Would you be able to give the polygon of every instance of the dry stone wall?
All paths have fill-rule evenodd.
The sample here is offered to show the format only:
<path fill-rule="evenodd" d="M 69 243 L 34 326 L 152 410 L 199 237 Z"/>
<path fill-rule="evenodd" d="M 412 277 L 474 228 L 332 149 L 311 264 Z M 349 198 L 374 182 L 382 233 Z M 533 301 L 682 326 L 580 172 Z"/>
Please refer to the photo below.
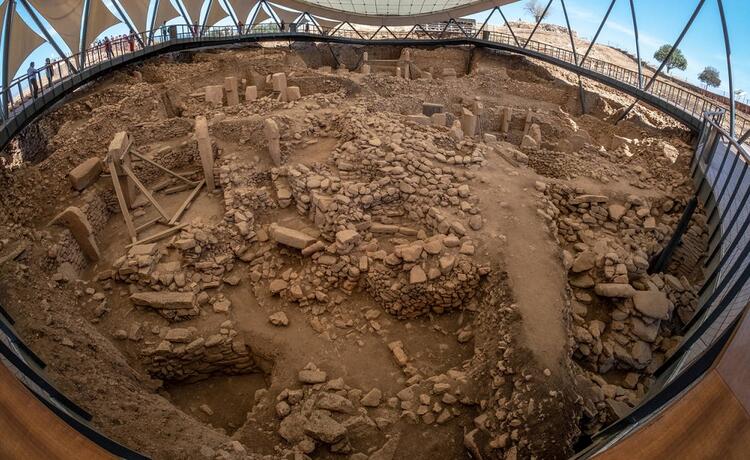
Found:
<path fill-rule="evenodd" d="M 259 371 L 250 348 L 232 327 L 232 321 L 225 321 L 214 335 L 197 335 L 195 328 L 174 328 L 163 330 L 161 342 L 144 348 L 141 352 L 143 363 L 150 376 L 167 381 L 190 382 L 202 380 L 215 375 L 240 375 Z"/>

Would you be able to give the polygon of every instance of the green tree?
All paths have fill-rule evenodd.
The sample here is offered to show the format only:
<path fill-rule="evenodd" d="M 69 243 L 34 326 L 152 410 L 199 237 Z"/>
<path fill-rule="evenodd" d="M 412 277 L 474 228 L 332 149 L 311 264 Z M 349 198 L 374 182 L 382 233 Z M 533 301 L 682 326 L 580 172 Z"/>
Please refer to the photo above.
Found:
<path fill-rule="evenodd" d="M 668 73 L 674 68 L 685 70 L 689 64 L 680 49 L 676 49 L 666 64 L 667 72 Z M 666 44 L 662 46 L 655 52 L 654 57 L 659 63 L 664 62 L 672 49 L 672 45 Z"/>
<path fill-rule="evenodd" d="M 699 80 L 705 84 L 707 89 L 709 86 L 714 87 L 718 87 L 721 85 L 721 81 L 719 71 L 715 68 L 711 66 L 707 66 L 698 76 Z"/>

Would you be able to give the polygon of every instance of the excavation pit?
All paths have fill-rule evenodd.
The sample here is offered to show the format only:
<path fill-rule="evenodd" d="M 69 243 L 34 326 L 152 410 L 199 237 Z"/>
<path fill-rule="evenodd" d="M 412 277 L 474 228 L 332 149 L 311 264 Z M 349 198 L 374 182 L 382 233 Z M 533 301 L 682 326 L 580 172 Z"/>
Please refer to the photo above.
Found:
<path fill-rule="evenodd" d="M 314 458 L 460 458 L 468 452 L 487 458 L 552 458 L 569 454 L 576 440 L 619 418 L 643 398 L 658 367 L 679 342 L 676 332 L 694 313 L 706 236 L 705 216 L 698 210 L 666 273 L 648 274 L 649 261 L 666 245 L 691 195 L 689 132 L 646 107 L 616 126 L 612 118 L 628 99 L 599 84 L 587 83 L 588 114 L 581 114 L 576 78 L 566 72 L 523 58 L 458 47 L 429 49 L 337 47 L 349 71 L 328 71 L 324 47 L 294 45 L 294 49 L 230 49 L 165 56 L 117 72 L 91 85 L 38 121 L 49 156 L 3 173 L 2 254 L 17 254 L 2 265 L 4 300 L 30 344 L 48 363 L 54 380 L 69 396 L 97 415 L 92 423 L 105 434 L 155 458 L 196 457 L 202 448 L 276 456 L 304 454 Z"/>

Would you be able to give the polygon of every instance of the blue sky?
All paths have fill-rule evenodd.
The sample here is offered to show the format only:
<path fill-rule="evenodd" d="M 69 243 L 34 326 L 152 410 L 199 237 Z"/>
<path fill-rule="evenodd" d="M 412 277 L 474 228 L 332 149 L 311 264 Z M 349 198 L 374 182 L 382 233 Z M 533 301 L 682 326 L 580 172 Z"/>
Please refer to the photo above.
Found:
<path fill-rule="evenodd" d="M 697 76 L 706 65 L 716 67 L 721 75 L 723 85 L 716 91 L 726 95 L 728 84 L 722 33 L 716 0 L 707 0 L 702 11 L 680 47 L 688 60 L 687 71 L 672 70 L 674 75 L 698 84 Z M 635 0 L 641 43 L 641 53 L 644 60 L 654 63 L 653 54 L 658 47 L 666 43 L 673 44 L 699 0 Z M 732 45 L 732 58 L 735 88 L 744 89 L 748 94 L 742 98 L 750 98 L 750 29 L 746 25 L 750 20 L 750 0 L 724 0 Z M 629 6 L 629 0 L 618 0 L 599 38 L 599 42 L 635 52 L 635 45 Z M 609 0 L 567 0 L 566 4 L 572 27 L 581 37 L 592 38 L 609 4 Z M 532 20 L 523 9 L 525 0 L 503 7 L 503 11 L 509 20 Z M 47 57 L 56 58 L 56 53 L 49 44 L 43 44 L 21 66 L 21 71 L 27 67 L 30 60 L 40 63 Z M 565 26 L 561 4 L 559 0 L 554 0 L 548 22 Z M 103 35 L 114 35 L 127 33 L 127 28 L 121 24 L 106 30 Z M 471 16 L 481 24 L 487 16 L 486 12 Z M 489 23 L 500 24 L 502 20 L 496 13 Z M 27 24 L 36 30 L 35 25 L 28 19 Z M 169 23 L 181 23 L 182 19 L 178 18 Z M 219 24 L 231 24 L 228 18 Z M 538 0 L 543 4 L 547 0 Z"/>
<path fill-rule="evenodd" d="M 727 70 L 720 17 L 716 0 L 707 0 L 680 47 L 689 62 L 686 71 L 672 70 L 673 75 L 698 84 L 697 75 L 707 66 L 713 66 L 720 71 L 722 85 L 715 91 L 726 95 L 728 90 Z M 674 42 L 699 2 L 695 0 L 634 0 L 639 30 L 642 59 L 656 64 L 653 54 L 661 45 Z M 747 24 L 750 20 L 750 0 L 723 0 L 732 46 L 732 60 L 735 89 L 743 89 L 750 94 L 750 29 Z M 611 14 L 600 35 L 598 42 L 635 52 L 635 42 L 628 0 L 617 0 Z M 593 37 L 609 5 L 609 0 L 567 0 L 566 5 L 572 29 L 581 36 L 589 39 Z M 526 21 L 533 21 L 523 10 L 526 1 L 501 7 L 509 22 L 520 18 Z M 550 17 L 545 21 L 565 26 L 565 20 L 560 0 L 553 0 Z M 501 18 L 497 13 L 491 17 L 490 23 L 502 24 Z M 488 13 L 480 13 L 471 17 L 483 22 Z M 546 5 L 546 0 L 539 0 L 539 3 Z"/>

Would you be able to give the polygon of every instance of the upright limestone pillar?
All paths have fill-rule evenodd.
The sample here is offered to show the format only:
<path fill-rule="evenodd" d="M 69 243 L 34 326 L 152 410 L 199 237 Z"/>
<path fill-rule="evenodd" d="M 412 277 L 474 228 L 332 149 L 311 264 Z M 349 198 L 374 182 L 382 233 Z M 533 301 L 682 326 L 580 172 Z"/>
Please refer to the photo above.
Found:
<path fill-rule="evenodd" d="M 207 189 L 209 192 L 213 192 L 215 188 L 214 173 L 213 174 L 214 162 L 213 148 L 210 137 L 206 118 L 202 116 L 197 116 L 195 123 L 195 134 L 202 165 L 206 182 Z"/>
<path fill-rule="evenodd" d="M 269 154 L 275 166 L 281 166 L 280 137 L 280 131 L 277 123 L 272 118 L 268 118 L 264 121 L 263 128 L 264 135 L 268 143 Z"/>

